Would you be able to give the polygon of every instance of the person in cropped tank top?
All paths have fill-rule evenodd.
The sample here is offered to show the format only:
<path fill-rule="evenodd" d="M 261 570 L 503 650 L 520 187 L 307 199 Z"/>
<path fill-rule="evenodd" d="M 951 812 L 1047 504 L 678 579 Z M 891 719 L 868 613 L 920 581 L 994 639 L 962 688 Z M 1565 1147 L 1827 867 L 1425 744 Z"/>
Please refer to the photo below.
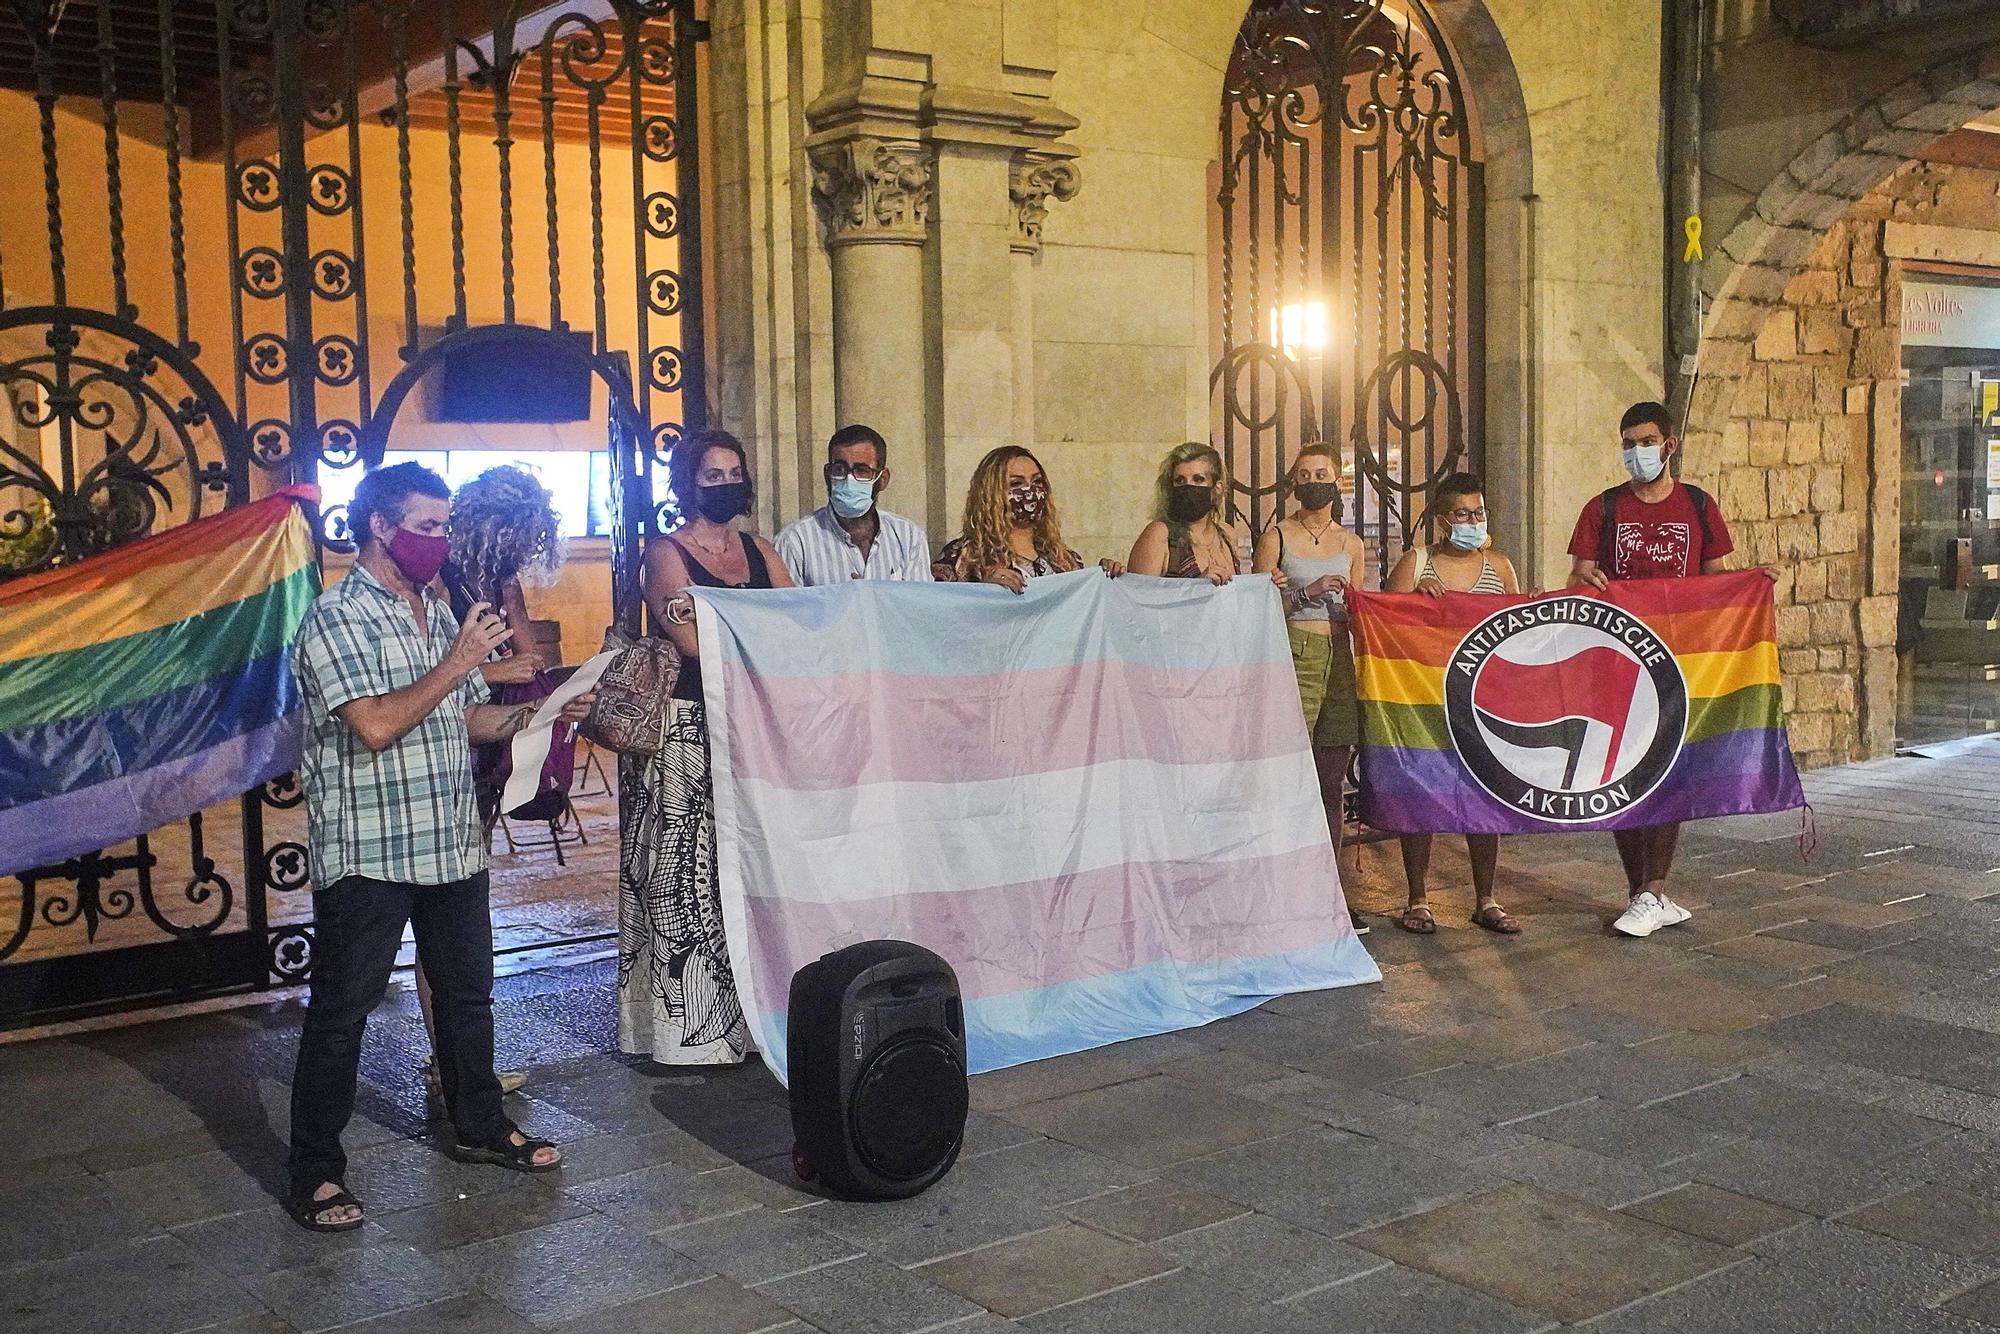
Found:
<path fill-rule="evenodd" d="M 1252 571 L 1275 574 L 1283 589 L 1289 644 L 1329 826 L 1338 842 L 1344 830 L 1344 779 L 1360 733 L 1359 710 L 1345 599 L 1346 587 L 1362 575 L 1366 562 L 1362 540 L 1340 524 L 1343 506 L 1340 462 L 1331 445 L 1315 442 L 1302 446 L 1285 478 L 1296 509 L 1263 531 L 1255 546 Z M 1365 918 L 1350 912 L 1356 932 L 1367 932 Z"/>

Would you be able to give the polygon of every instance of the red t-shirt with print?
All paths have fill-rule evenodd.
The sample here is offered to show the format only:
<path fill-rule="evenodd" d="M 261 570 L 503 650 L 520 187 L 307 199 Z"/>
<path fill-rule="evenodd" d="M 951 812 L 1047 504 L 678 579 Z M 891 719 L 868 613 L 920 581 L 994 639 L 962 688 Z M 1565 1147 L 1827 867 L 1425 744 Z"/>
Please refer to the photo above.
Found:
<path fill-rule="evenodd" d="M 1688 487 L 1677 482 L 1668 496 L 1655 504 L 1639 500 L 1629 484 L 1618 488 L 1614 510 L 1614 527 L 1610 564 L 1603 572 L 1612 579 L 1680 578 L 1700 574 L 1703 562 L 1728 555 L 1734 547 L 1726 522 L 1712 496 L 1707 500 L 1707 536 Z M 1603 564 L 1603 498 L 1594 496 L 1581 511 L 1568 550 L 1573 557 Z"/>

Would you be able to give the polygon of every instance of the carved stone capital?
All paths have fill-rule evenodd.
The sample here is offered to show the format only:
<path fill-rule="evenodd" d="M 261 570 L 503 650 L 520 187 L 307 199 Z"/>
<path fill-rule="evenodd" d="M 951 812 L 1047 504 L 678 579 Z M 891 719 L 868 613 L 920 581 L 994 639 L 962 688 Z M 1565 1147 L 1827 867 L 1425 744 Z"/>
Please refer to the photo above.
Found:
<path fill-rule="evenodd" d="M 1013 251 L 1032 254 L 1039 251 L 1050 198 L 1065 202 L 1075 197 L 1081 186 L 1080 171 L 1068 157 L 1035 150 L 1024 150 L 1013 155 L 1009 180 L 1009 189 L 1014 215 Z"/>
<path fill-rule="evenodd" d="M 812 167 L 812 199 L 821 224 L 823 242 L 829 247 L 860 243 L 922 244 L 933 209 L 935 186 L 933 149 L 917 141 L 858 137 L 814 146 L 808 151 Z"/>

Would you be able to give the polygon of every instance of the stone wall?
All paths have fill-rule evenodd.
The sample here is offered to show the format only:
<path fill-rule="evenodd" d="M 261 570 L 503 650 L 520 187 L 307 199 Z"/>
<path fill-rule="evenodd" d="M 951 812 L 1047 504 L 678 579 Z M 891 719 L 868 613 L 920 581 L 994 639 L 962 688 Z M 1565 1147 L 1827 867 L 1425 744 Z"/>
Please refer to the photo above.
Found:
<path fill-rule="evenodd" d="M 812 0 L 718 0 L 712 61 L 714 401 L 757 450 L 768 524 L 819 504 L 819 444 L 838 419 L 899 422 L 893 506 L 927 521 L 940 539 L 956 528 L 965 481 L 985 448 L 1008 439 L 1041 449 L 1061 494 L 1068 535 L 1088 555 L 1122 554 L 1144 520 L 1151 475 L 1166 448 L 1208 434 L 1210 183 L 1222 76 L 1247 0 L 879 0 L 865 7 Z M 1432 0 L 1476 105 L 1487 157 L 1487 446 L 1498 537 L 1532 579 L 1558 581 L 1568 569 L 1563 549 L 1581 503 L 1616 476 L 1615 419 L 1628 402 L 1660 394 L 1658 11 L 1599 0 Z M 928 173 L 923 218 L 830 229 L 814 203 L 842 172 L 837 146 L 866 136 L 901 148 L 913 173 Z M 1035 172 L 1056 163 L 1069 172 L 1062 190 L 1039 188 Z"/>
<path fill-rule="evenodd" d="M 1715 493 L 1736 534 L 1740 562 L 1777 568 L 1778 633 L 1793 748 L 1803 764 L 1816 765 L 1887 753 L 1894 746 L 1897 678 L 1895 654 L 1901 467 L 1900 376 L 1901 264 L 1885 241 L 1902 225 L 2000 231 L 2000 173 L 1910 161 L 1861 198 L 1817 241 L 1771 305 L 1743 301 L 1724 311 L 1703 351 L 1704 377 L 1688 433 L 1685 476 Z"/>
<path fill-rule="evenodd" d="M 2000 40 L 2000 18 L 1963 17 L 1917 25 L 1852 46 L 1830 49 L 1802 46 L 1772 15 L 1771 0 L 1709 0 L 1709 50 L 1705 83 L 1703 217 L 1708 237 L 1718 241 L 1748 215 L 1764 188 L 1783 177 L 1794 160 L 1862 107 L 1953 54 L 1990 47 Z"/>

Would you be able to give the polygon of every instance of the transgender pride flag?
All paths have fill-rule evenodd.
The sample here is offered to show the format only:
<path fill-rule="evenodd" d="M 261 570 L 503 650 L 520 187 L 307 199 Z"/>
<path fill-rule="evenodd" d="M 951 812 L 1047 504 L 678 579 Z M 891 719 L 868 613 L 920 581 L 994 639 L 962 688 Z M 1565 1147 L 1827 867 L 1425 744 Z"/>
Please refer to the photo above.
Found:
<path fill-rule="evenodd" d="M 953 964 L 964 991 L 970 1064 L 975 1072 L 1209 1022 L 1286 993 L 1380 980 L 1351 926 L 1341 894 L 1276 596 L 1267 580 L 1243 578 L 1226 587 L 1128 576 L 1115 581 L 1094 570 L 1032 580 L 1020 597 L 991 586 L 873 582 L 781 591 L 695 590 L 711 734 L 722 901 L 732 965 L 754 1039 L 782 1079 L 789 981 L 796 968 L 855 941 L 891 937 L 926 946 Z"/>

